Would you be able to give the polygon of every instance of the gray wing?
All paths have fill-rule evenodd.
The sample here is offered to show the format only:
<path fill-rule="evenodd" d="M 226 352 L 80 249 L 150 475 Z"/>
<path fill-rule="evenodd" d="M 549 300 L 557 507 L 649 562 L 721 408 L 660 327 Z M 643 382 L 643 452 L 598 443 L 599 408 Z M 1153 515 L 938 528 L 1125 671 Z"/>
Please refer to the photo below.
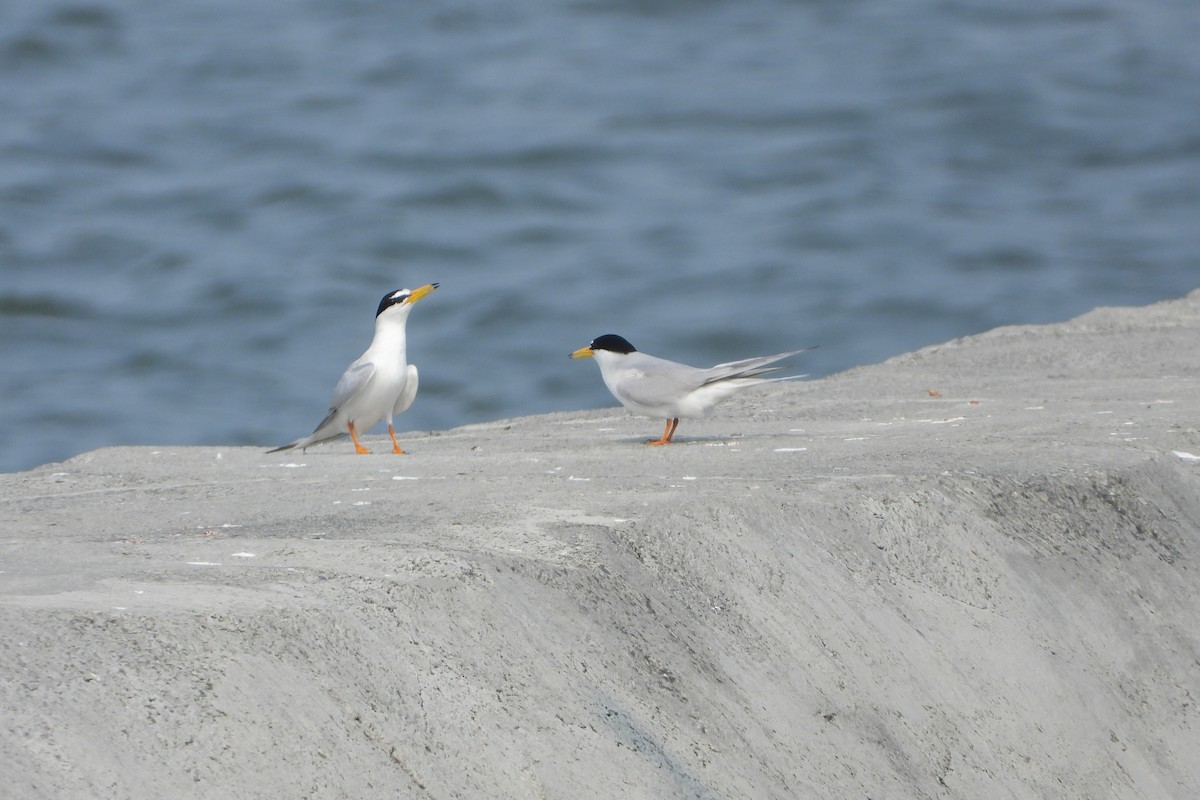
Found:
<path fill-rule="evenodd" d="M 317 425 L 312 434 L 266 452 L 273 453 L 298 447 L 303 448 L 346 435 L 346 431 L 332 425 L 343 405 L 368 385 L 375 373 L 375 366 L 370 361 L 354 363 L 344 372 L 334 390 L 327 416 Z"/>
<path fill-rule="evenodd" d="M 629 365 L 627 374 L 617 381 L 616 388 L 619 394 L 636 404 L 653 407 L 674 401 L 708 382 L 707 375 L 708 371 L 647 355 L 642 353 L 638 362 Z"/>
<path fill-rule="evenodd" d="M 312 444 L 343 435 L 347 432 L 339 430 L 325 430 L 332 422 L 346 402 L 364 389 L 370 382 L 375 373 L 375 365 L 371 362 L 355 362 L 344 372 L 334 390 L 328 414 L 318 425 L 306 441 Z"/>
<path fill-rule="evenodd" d="M 765 366 L 804 351 L 791 351 L 768 356 L 756 357 L 716 365 L 707 369 L 701 369 L 643 354 L 640 359 L 629 366 L 629 374 L 618 381 L 618 389 L 628 400 L 643 406 L 654 406 L 673 401 L 709 384 L 757 377 L 781 368 Z"/>
<path fill-rule="evenodd" d="M 372 362 L 355 362 L 344 372 L 335 388 L 330 403 L 330 416 L 337 412 L 346 402 L 360 392 L 367 386 L 377 370 Z"/>

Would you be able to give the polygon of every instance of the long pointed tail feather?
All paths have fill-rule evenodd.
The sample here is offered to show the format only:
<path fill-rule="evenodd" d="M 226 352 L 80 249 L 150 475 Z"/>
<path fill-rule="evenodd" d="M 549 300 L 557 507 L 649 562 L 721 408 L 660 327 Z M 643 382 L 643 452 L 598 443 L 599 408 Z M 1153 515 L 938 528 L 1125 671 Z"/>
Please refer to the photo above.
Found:
<path fill-rule="evenodd" d="M 808 347 L 800 350 L 785 352 L 767 356 L 750 358 L 716 365 L 708 370 L 710 376 L 705 383 L 751 378 L 782 369 L 783 367 L 772 367 L 766 366 L 781 360 L 816 348 Z M 784 380 L 792 378 L 775 378 L 763 380 Z"/>

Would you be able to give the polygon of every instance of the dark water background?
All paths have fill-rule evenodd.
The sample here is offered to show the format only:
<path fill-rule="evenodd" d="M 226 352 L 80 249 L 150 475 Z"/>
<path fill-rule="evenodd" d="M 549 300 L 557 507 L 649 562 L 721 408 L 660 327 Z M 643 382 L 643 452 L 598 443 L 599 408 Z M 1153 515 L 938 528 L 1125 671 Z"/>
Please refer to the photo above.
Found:
<path fill-rule="evenodd" d="M 334 381 L 369 340 L 375 306 L 386 290 L 440 280 L 443 288 L 413 310 L 409 357 L 422 368 L 422 395 L 397 427 L 415 431 L 547 411 L 612 405 L 593 365 L 564 357 L 600 333 L 619 332 L 646 351 L 699 365 L 819 343 L 803 367 L 818 376 L 1001 324 L 1057 321 L 1100 305 L 1133 305 L 1178 296 L 1200 285 L 1200 4 L 1194 0 L 1099 1 L 701 0 L 398 2 L 391 0 L 0 0 L 0 470 L 17 470 L 108 444 L 277 444 L 308 432 L 323 414 Z"/>

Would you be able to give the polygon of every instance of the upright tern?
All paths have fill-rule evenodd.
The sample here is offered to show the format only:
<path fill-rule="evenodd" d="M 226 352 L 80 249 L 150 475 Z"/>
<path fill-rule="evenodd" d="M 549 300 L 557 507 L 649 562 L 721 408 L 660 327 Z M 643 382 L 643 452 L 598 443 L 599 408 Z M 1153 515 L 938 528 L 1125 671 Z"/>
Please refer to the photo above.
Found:
<path fill-rule="evenodd" d="M 377 309 L 374 336 L 368 349 L 346 369 L 335 388 L 327 415 L 310 435 L 269 451 L 273 453 L 298 447 L 302 449 L 348 434 L 353 440 L 357 454 L 370 453 L 357 437 L 382 420 L 386 420 L 394 454 L 405 454 L 394 436 L 393 417 L 408 409 L 416 396 L 418 385 L 418 369 L 406 361 L 406 323 L 414 303 L 438 288 L 439 283 L 431 283 L 412 290 L 400 289 L 384 295 Z"/>

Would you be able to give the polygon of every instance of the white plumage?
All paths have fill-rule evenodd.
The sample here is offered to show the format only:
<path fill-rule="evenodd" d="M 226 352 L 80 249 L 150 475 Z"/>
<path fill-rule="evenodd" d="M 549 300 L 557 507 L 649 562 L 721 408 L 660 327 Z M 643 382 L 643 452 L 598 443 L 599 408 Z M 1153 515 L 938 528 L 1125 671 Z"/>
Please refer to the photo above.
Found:
<path fill-rule="evenodd" d="M 410 407 L 417 393 L 419 379 L 416 366 L 406 362 L 406 323 L 414 303 L 436 289 L 439 284 L 431 283 L 413 290 L 403 289 L 388 293 L 381 301 L 377 312 L 374 336 L 368 349 L 346 369 L 334 390 L 328 414 L 310 435 L 269 451 L 273 453 L 294 448 L 301 449 L 346 435 L 352 437 L 358 454 L 370 452 L 357 438 L 380 421 L 386 420 L 393 445 L 393 453 L 403 454 L 395 436 L 393 418 Z"/>
<path fill-rule="evenodd" d="M 693 367 L 639 352 L 625 339 L 612 333 L 593 340 L 588 346 L 570 353 L 572 358 L 595 358 L 603 379 L 610 392 L 627 408 L 635 413 L 667 419 L 663 436 L 646 444 L 662 446 L 670 443 L 680 418 L 702 417 L 708 414 L 716 403 L 745 388 L 804 376 L 765 378 L 759 376 L 780 369 L 768 365 L 803 351 L 799 350 L 719 364 L 706 369 Z"/>

